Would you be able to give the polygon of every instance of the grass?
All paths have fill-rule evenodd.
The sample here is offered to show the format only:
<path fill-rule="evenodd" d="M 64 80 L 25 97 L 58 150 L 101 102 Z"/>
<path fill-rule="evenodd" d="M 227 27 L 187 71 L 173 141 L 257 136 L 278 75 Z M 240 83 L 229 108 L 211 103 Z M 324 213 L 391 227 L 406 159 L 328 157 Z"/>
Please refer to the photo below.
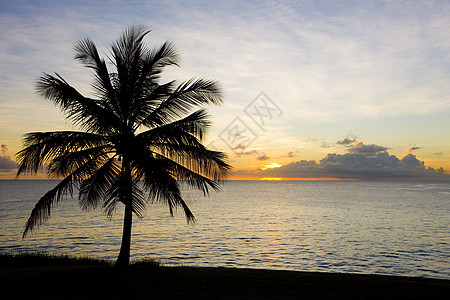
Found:
<path fill-rule="evenodd" d="M 42 266 L 67 265 L 110 265 L 111 263 L 106 260 L 96 259 L 85 256 L 79 256 L 57 255 L 45 253 L 35 252 L 25 252 L 16 254 L 8 253 L 0 253 L 0 264 L 2 269 L 25 267 Z"/>
<path fill-rule="evenodd" d="M 4 299 L 12 298 L 17 299 L 31 298 L 38 299 L 203 299 L 380 299 L 446 299 L 450 293 L 450 280 L 372 275 L 346 274 L 246 269 L 220 268 L 167 267 L 154 260 L 137 261 L 126 271 L 118 270 L 108 261 L 85 258 L 37 254 L 23 254 L 19 255 L 4 254 L 0 256 L 0 296 Z"/>
<path fill-rule="evenodd" d="M 12 253 L 0 253 L 0 263 L 1 269 L 9 269 L 23 267 L 49 266 L 62 265 L 68 266 L 72 265 L 81 266 L 112 266 L 114 263 L 108 260 L 93 258 L 86 256 L 72 256 L 59 254 L 59 255 L 40 252 L 26 252 L 14 254 Z M 155 259 L 144 259 L 144 260 L 131 261 L 131 266 L 139 266 L 156 267 L 163 266 L 161 262 Z"/>

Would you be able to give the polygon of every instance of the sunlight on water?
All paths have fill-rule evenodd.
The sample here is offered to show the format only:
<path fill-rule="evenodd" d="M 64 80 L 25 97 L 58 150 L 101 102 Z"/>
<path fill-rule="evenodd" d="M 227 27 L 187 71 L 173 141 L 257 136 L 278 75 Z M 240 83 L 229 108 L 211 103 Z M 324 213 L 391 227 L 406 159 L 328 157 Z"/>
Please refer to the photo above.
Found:
<path fill-rule="evenodd" d="M 450 279 L 450 201 L 450 184 L 385 183 L 375 182 L 311 182 L 267 181 L 261 182 L 232 181 L 226 183 L 222 193 L 212 193 L 210 197 L 205 198 L 198 192 L 186 190 L 184 196 L 199 222 L 194 226 L 187 225 L 180 209 L 174 218 L 169 217 L 168 208 L 155 204 L 149 205 L 145 219 L 133 219 L 132 259 L 155 258 L 168 264 L 180 265 L 242 267 L 337 272 L 372 273 L 443 278 Z M 0 251 L 41 251 L 113 259 L 117 256 L 121 240 L 122 211 L 118 210 L 113 218 L 108 220 L 100 210 L 88 212 L 82 211 L 75 200 L 65 201 L 54 210 L 50 221 L 23 241 L 21 236 L 24 224 L 38 198 L 56 183 L 49 181 L 0 181 L 1 208 L 0 215 Z"/>

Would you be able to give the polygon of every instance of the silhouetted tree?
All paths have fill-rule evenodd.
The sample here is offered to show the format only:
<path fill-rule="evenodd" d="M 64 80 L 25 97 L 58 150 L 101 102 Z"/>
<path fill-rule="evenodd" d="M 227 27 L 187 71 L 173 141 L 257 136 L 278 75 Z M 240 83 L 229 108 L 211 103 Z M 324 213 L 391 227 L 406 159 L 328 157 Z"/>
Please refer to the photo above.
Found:
<path fill-rule="evenodd" d="M 142 218 L 148 200 L 166 203 L 172 216 L 174 207 L 182 207 L 188 222 L 195 222 L 194 216 L 182 198 L 179 179 L 207 194 L 209 188 L 219 190 L 218 182 L 231 170 L 224 153 L 207 149 L 201 142 L 210 124 L 206 110 L 202 106 L 206 104 L 218 104 L 222 102 L 219 87 L 215 81 L 200 79 L 191 79 L 177 85 L 174 81 L 160 84 L 160 74 L 166 66 L 177 65 L 178 55 L 173 45 L 169 41 L 157 48 L 148 48 L 142 41 L 150 31 L 141 26 L 129 27 L 112 45 L 109 60 L 116 72 L 111 72 L 92 41 L 86 37 L 75 44 L 75 58 L 94 72 L 95 78 L 93 82 L 94 98 L 85 97 L 69 84 L 58 74 L 52 75 L 44 73 L 36 82 L 36 92 L 56 104 L 79 131 L 39 132 L 25 134 L 23 141 L 23 149 L 16 154 L 19 165 L 17 176 L 24 173 L 36 173 L 40 167 L 45 166 L 49 176 L 63 179 L 37 202 L 26 224 L 23 236 L 49 218 L 52 207 L 66 196 L 72 196 L 74 189 L 78 189 L 79 204 L 84 209 L 91 209 L 101 205 L 108 216 L 112 215 L 118 203 L 125 205 L 122 243 L 116 265 L 125 267 L 129 265 L 132 219 L 133 213 Z"/>

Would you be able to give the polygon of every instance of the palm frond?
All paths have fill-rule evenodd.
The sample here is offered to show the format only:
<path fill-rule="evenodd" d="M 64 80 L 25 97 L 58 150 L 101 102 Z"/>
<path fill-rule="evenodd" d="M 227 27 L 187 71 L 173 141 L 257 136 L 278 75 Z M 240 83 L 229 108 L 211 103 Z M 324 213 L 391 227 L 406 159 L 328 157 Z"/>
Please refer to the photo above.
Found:
<path fill-rule="evenodd" d="M 166 41 L 164 44 L 157 48 L 152 49 L 143 55 L 143 71 L 141 75 L 143 80 L 145 75 L 146 80 L 147 79 L 155 80 L 160 79 L 158 75 L 162 72 L 165 67 L 172 65 L 178 66 L 178 60 L 179 56 L 178 52 L 175 47 L 171 42 Z"/>
<path fill-rule="evenodd" d="M 136 83 L 133 90 L 134 95 L 133 96 L 132 110 L 130 113 L 132 123 L 137 122 L 137 127 L 139 127 L 142 119 L 150 113 L 149 109 L 154 110 L 156 104 L 158 104 L 174 90 L 172 88 L 174 80 L 162 85 L 158 84 L 159 75 L 165 67 L 172 65 L 178 66 L 178 53 L 173 44 L 169 42 L 165 42 L 162 46 L 147 51 L 143 51 L 140 60 L 140 69 L 138 81 Z"/>
<path fill-rule="evenodd" d="M 200 142 L 204 137 L 211 123 L 208 119 L 208 115 L 205 109 L 200 109 L 182 119 L 145 131 L 136 136 L 137 141 L 141 140 L 149 146 L 152 144 L 171 143 L 182 145 L 201 146 Z"/>
<path fill-rule="evenodd" d="M 17 176 L 23 173 L 36 173 L 38 169 L 47 163 L 51 162 L 51 160 L 68 152 L 102 146 L 106 144 L 107 142 L 106 138 L 96 134 L 76 131 L 61 131 L 59 132 L 41 132 L 29 133 L 24 136 L 23 143 L 24 148 L 16 154 L 16 156 L 19 166 Z"/>
<path fill-rule="evenodd" d="M 136 58 L 138 60 L 144 45 L 142 42 L 143 38 L 152 30 L 148 30 L 145 26 L 131 26 L 123 32 L 120 38 L 115 41 L 112 45 L 111 48 L 113 56 L 113 60 L 112 63 L 116 64 L 119 73 L 119 67 L 117 64 L 120 64 L 120 66 L 128 66 L 136 62 Z"/>
<path fill-rule="evenodd" d="M 115 157 L 112 157 L 107 160 L 101 167 L 92 172 L 92 175 L 81 183 L 78 200 L 81 207 L 86 210 L 90 209 L 90 208 L 94 209 L 98 206 L 99 202 L 103 200 L 105 196 L 111 188 L 114 182 L 119 178 L 121 169 Z"/>
<path fill-rule="evenodd" d="M 51 211 L 54 205 L 62 200 L 67 195 L 73 196 L 73 188 L 76 181 L 76 177 L 73 173 L 63 180 L 54 188 L 46 193 L 37 203 L 33 209 L 29 218 L 26 223 L 25 228 L 23 235 L 24 239 L 30 230 L 31 232 L 35 227 L 40 225 L 46 221 L 50 217 Z"/>
<path fill-rule="evenodd" d="M 124 178 L 120 177 L 114 182 L 113 182 L 105 195 L 105 199 L 103 206 L 104 211 L 106 215 L 110 218 L 114 214 L 117 204 L 126 200 L 123 197 L 123 190 Z M 143 192 L 139 186 L 137 181 L 132 182 L 132 187 L 131 200 L 131 204 L 133 213 L 140 218 L 144 217 L 146 205 L 146 201 Z"/>
<path fill-rule="evenodd" d="M 112 85 L 106 63 L 99 55 L 97 48 L 93 42 L 88 38 L 84 38 L 77 42 L 75 46 L 75 59 L 79 60 L 86 66 L 94 70 L 96 79 L 93 85 L 94 87 L 104 99 L 110 100 L 108 101 L 112 106 L 115 102 L 115 92 Z M 116 113 L 118 113 L 116 106 Z"/>
<path fill-rule="evenodd" d="M 75 185 L 81 182 L 85 179 L 85 175 L 92 172 L 92 164 L 87 163 L 80 166 L 70 174 L 62 180 L 60 182 L 57 186 L 48 192 L 38 201 L 33 210 L 26 224 L 23 236 L 24 238 L 30 230 L 46 221 L 50 217 L 51 211 L 54 205 L 62 200 L 67 195 L 73 196 L 73 189 Z"/>
<path fill-rule="evenodd" d="M 202 191 L 204 195 L 209 194 L 209 187 L 216 191 L 220 191 L 220 186 L 218 182 L 207 177 L 173 161 L 163 156 L 154 153 L 151 155 L 146 155 L 145 159 L 137 161 L 133 164 L 133 167 L 136 180 L 142 180 L 148 184 L 146 185 L 151 185 L 152 178 L 161 174 L 168 174 L 176 180 L 181 180 L 193 187 Z"/>
<path fill-rule="evenodd" d="M 166 157 L 183 166 L 195 172 L 203 175 L 214 180 L 221 180 L 225 178 L 232 168 L 227 162 L 227 156 L 224 152 L 209 150 L 200 144 L 196 145 L 191 145 L 167 142 L 159 144 L 155 143 L 152 145 L 152 149 L 162 156 Z"/>
<path fill-rule="evenodd" d="M 118 261 L 119 265 L 128 264 L 131 233 L 132 213 L 143 218 L 147 201 L 161 202 L 167 205 L 172 216 L 176 208 L 183 208 L 188 224 L 195 222 L 194 216 L 182 197 L 179 181 L 184 181 L 191 187 L 201 190 L 206 195 L 211 190 L 220 190 L 220 181 L 232 170 L 224 153 L 207 149 L 202 143 L 211 124 L 204 106 L 211 104 L 218 105 L 222 103 L 222 95 L 217 81 L 194 78 L 175 85 L 175 81 L 159 84 L 161 73 L 167 66 L 178 66 L 178 53 L 173 44 L 168 41 L 156 48 L 149 48 L 142 42 L 150 31 L 141 25 L 128 28 L 111 46 L 110 54 L 106 56 L 113 66 L 108 65 L 100 55 L 94 43 L 88 38 L 81 39 L 75 45 L 75 59 L 94 72 L 93 88 L 94 98 L 85 97 L 59 75 L 42 74 L 36 82 L 36 92 L 59 107 L 63 113 L 80 131 L 41 132 L 29 133 L 23 137 L 23 149 L 16 154 L 19 167 L 17 174 L 36 173 L 40 167 L 47 165 L 48 175 L 64 178 L 41 198 L 34 208 L 26 224 L 23 237 L 50 217 L 51 209 L 66 196 L 72 196 L 74 186 L 79 188 L 78 201 L 83 209 L 95 208 L 101 205 L 108 217 L 112 216 L 119 202 L 125 205 L 123 242 Z"/>
<path fill-rule="evenodd" d="M 154 90 L 160 86 L 158 83 L 159 75 L 165 67 L 172 65 L 178 66 L 178 54 L 173 44 L 169 42 L 166 42 L 158 48 L 147 50 L 143 46 L 142 52 L 139 58 L 139 65 L 140 67 L 138 80 L 133 91 L 134 94 L 133 99 L 137 101 L 137 103 L 133 103 L 138 105 L 142 102 L 140 100 L 145 98 L 150 99 L 155 95 Z M 170 86 L 171 82 L 169 82 Z"/>
<path fill-rule="evenodd" d="M 48 175 L 56 177 L 66 176 L 83 165 L 88 164 L 90 165 L 91 169 L 85 176 L 87 178 L 90 176 L 91 172 L 95 172 L 105 161 L 108 157 L 111 152 L 111 147 L 108 145 L 104 145 L 102 146 L 94 147 L 77 151 L 67 151 L 60 155 L 52 159 L 48 166 Z"/>
<path fill-rule="evenodd" d="M 162 202 L 168 206 L 171 214 L 173 214 L 173 209 L 180 205 L 183 208 L 188 222 L 194 221 L 194 217 L 184 201 L 183 201 L 177 180 L 185 180 L 189 185 L 198 189 L 202 190 L 205 195 L 209 193 L 209 187 L 217 191 L 221 190 L 219 184 L 214 180 L 192 170 L 174 161 L 143 148 L 138 155 L 141 159 L 134 161 L 132 166 L 135 180 L 140 180 L 143 182 L 145 189 L 149 191 L 149 196 L 153 201 Z"/>
<path fill-rule="evenodd" d="M 175 81 L 171 81 L 161 85 L 152 83 L 147 83 L 146 90 L 142 92 L 140 98 L 135 101 L 131 119 L 134 123 L 134 129 L 136 129 L 143 125 L 143 123 L 148 117 L 160 104 L 163 101 L 172 93 L 174 89 Z"/>
<path fill-rule="evenodd" d="M 149 192 L 149 199 L 153 202 L 159 202 L 163 203 L 168 206 L 170 215 L 173 216 L 174 212 L 176 208 L 181 206 L 184 212 L 187 222 L 193 224 L 195 223 L 195 218 L 193 214 L 183 199 L 181 193 L 179 184 L 176 179 L 172 177 L 166 173 L 159 173 L 157 177 L 152 179 L 148 178 L 144 181 L 144 185 Z"/>
<path fill-rule="evenodd" d="M 94 100 L 83 96 L 74 88 L 67 83 L 57 72 L 55 76 L 45 73 L 39 77 L 36 83 L 36 92 L 45 98 L 52 101 L 59 106 L 68 119 L 72 121 L 75 125 L 92 132 L 106 131 L 109 128 L 118 120 L 117 116 L 110 110 L 105 108 L 99 100 Z"/>
<path fill-rule="evenodd" d="M 115 88 L 118 92 L 118 102 L 120 107 L 121 115 L 125 120 L 128 120 L 130 115 L 130 110 L 132 110 L 132 106 L 136 99 L 136 90 L 139 89 L 139 81 L 142 65 L 141 61 L 142 53 L 145 52 L 145 47 L 142 42 L 143 38 L 151 31 L 142 26 L 134 26 L 127 29 L 119 39 L 115 41 L 111 47 L 112 55 L 113 56 L 112 63 L 116 66 L 117 72 L 117 79 L 115 83 Z"/>
<path fill-rule="evenodd" d="M 184 118 L 188 114 L 196 107 L 207 104 L 213 104 L 218 105 L 222 103 L 221 92 L 217 82 L 212 80 L 198 79 L 191 79 L 182 83 L 170 94 L 166 100 L 162 101 L 158 107 L 143 121 L 143 125 L 154 128 L 155 124 L 160 125 L 169 123 L 180 118 Z"/>
<path fill-rule="evenodd" d="M 206 149 L 203 145 L 200 140 L 203 136 L 205 129 L 209 126 L 209 122 L 205 119 L 206 115 L 203 110 L 199 110 L 184 119 L 146 131 L 137 135 L 136 140 L 140 147 L 153 150 L 154 154 L 163 157 L 168 158 L 194 172 L 216 180 L 220 180 L 226 176 L 232 167 L 226 163 L 227 157 L 224 153 Z M 139 154 L 140 157 L 149 156 L 149 154 Z"/>

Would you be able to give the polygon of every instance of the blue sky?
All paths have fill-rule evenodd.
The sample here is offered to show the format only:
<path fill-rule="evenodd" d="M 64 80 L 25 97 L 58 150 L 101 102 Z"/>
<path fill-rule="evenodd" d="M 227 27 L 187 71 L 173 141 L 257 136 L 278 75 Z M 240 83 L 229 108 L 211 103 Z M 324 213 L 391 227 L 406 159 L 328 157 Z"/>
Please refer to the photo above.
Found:
<path fill-rule="evenodd" d="M 34 94 L 34 80 L 43 72 L 57 72 L 78 89 L 86 94 L 90 92 L 91 73 L 73 59 L 73 43 L 83 37 L 90 37 L 106 54 L 108 45 L 129 25 L 144 24 L 153 30 L 145 42 L 154 46 L 168 40 L 174 42 L 181 55 L 181 67 L 167 70 L 164 79 L 187 79 L 193 76 L 219 80 L 223 88 L 226 102 L 221 108 L 210 108 L 215 123 L 207 142 L 212 147 L 228 152 L 235 170 L 253 170 L 305 160 L 319 162 L 331 153 L 346 155 L 355 146 L 336 143 L 347 138 L 355 143 L 380 146 L 399 159 L 411 153 L 427 167 L 450 169 L 450 140 L 448 136 L 450 105 L 450 1 L 216 1 L 64 1 L 0 1 L 0 144 L 4 145 L 0 162 L 0 179 L 13 173 L 10 161 L 21 146 L 21 136 L 27 132 L 71 129 L 71 127 L 51 104 Z M 234 128 L 256 138 L 229 140 L 229 130 Z M 254 118 L 257 106 L 266 123 L 261 127 Z M 262 91 L 267 98 L 264 102 L 258 97 Z M 278 110 L 268 110 L 274 103 Z"/>

